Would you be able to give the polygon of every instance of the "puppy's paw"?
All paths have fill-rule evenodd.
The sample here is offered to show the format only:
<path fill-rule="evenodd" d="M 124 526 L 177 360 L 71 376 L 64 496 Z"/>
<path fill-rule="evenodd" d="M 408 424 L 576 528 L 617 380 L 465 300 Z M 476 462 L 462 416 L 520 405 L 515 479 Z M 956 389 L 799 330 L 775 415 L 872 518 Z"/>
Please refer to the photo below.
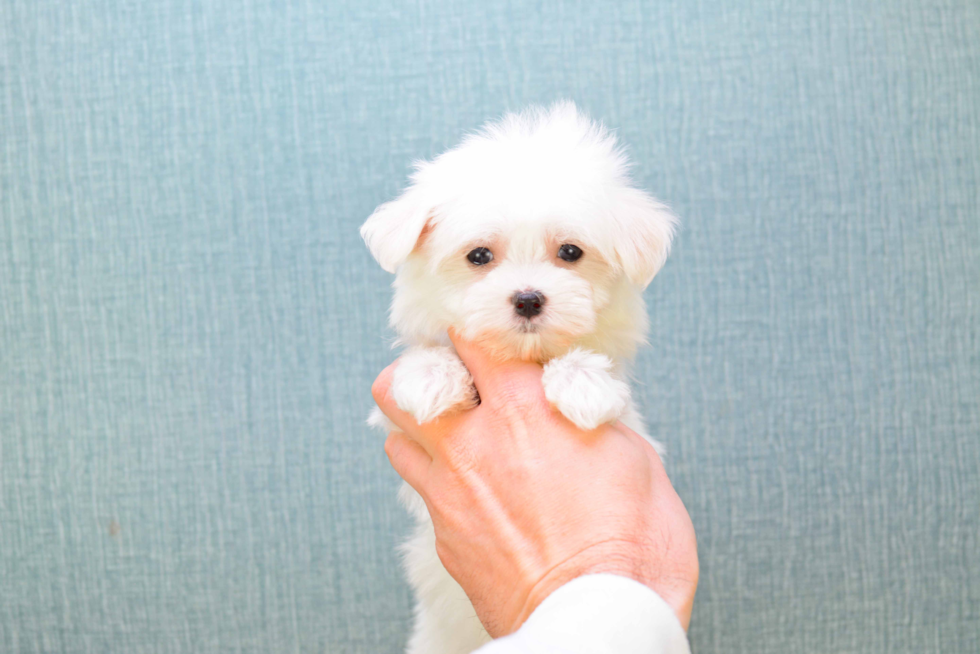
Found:
<path fill-rule="evenodd" d="M 552 360 L 545 365 L 542 382 L 546 397 L 562 414 L 580 428 L 590 430 L 617 419 L 625 411 L 631 394 L 628 385 L 611 374 L 613 363 L 607 356 L 576 348 L 561 357 Z"/>
<path fill-rule="evenodd" d="M 394 372 L 391 387 L 392 396 L 399 408 L 413 416 L 420 424 L 430 421 L 447 412 L 471 408 L 479 402 L 471 375 L 453 349 L 449 347 L 416 347 L 403 354 Z"/>

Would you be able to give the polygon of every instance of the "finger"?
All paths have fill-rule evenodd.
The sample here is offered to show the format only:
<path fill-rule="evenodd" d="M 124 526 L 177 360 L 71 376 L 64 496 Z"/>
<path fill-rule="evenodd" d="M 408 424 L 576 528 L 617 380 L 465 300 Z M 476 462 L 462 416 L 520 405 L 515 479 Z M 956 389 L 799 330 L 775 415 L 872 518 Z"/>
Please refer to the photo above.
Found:
<path fill-rule="evenodd" d="M 402 431 L 413 436 L 417 434 L 420 427 L 412 416 L 399 408 L 391 393 L 391 388 L 394 372 L 398 365 L 397 360 L 381 372 L 372 385 L 372 394 L 377 405 L 389 420 L 393 423 Z"/>
<path fill-rule="evenodd" d="M 482 398 L 489 397 L 504 378 L 511 382 L 523 378 L 532 383 L 534 389 L 539 389 L 542 369 L 539 365 L 522 361 L 497 359 L 482 345 L 463 338 L 451 328 L 448 333 L 457 353 L 469 371 Z"/>
<path fill-rule="evenodd" d="M 423 490 L 426 485 L 427 473 L 432 462 L 431 458 L 424 448 L 402 432 L 390 432 L 385 444 L 385 451 L 393 468 L 403 479 L 419 493 L 424 496 Z"/>

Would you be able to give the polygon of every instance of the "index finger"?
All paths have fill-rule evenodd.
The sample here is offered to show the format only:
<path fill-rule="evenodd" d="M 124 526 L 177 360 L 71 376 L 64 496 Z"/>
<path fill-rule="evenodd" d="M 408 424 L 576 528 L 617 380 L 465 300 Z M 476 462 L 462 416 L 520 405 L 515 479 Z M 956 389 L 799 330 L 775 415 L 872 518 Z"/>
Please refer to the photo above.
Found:
<path fill-rule="evenodd" d="M 420 426 L 411 415 L 399 408 L 391 392 L 391 385 L 398 362 L 396 361 L 384 369 L 378 376 L 372 385 L 372 395 L 379 409 L 399 430 L 414 437 L 420 428 Z"/>
<path fill-rule="evenodd" d="M 405 434 L 416 443 L 431 457 L 437 450 L 439 441 L 454 429 L 463 413 L 453 412 L 439 416 L 423 424 L 419 423 L 416 418 L 400 407 L 391 390 L 400 370 L 398 360 L 381 371 L 372 386 L 372 394 L 379 409 L 393 424 L 395 428 Z"/>

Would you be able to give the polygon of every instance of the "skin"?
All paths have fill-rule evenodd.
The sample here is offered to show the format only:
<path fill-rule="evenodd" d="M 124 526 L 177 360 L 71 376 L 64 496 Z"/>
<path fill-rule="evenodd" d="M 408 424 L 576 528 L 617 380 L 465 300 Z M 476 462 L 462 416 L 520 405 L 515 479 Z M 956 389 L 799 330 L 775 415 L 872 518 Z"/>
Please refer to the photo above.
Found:
<path fill-rule="evenodd" d="M 380 409 L 404 432 L 391 432 L 384 447 L 393 467 L 424 499 L 434 525 L 438 555 L 446 569 L 462 586 L 491 637 L 499 637 L 514 632 L 550 593 L 574 578 L 591 573 L 614 573 L 646 584 L 672 607 L 685 630 L 689 624 L 699 572 L 694 529 L 686 509 L 671 484 L 656 452 L 642 437 L 618 422 L 589 432 L 577 428 L 547 403 L 541 385 L 542 366 L 526 362 L 494 360 L 479 348 L 450 334 L 456 349 L 472 375 L 481 399 L 480 406 L 420 425 L 396 406 L 389 393 L 394 364 L 383 371 L 371 388 Z"/>

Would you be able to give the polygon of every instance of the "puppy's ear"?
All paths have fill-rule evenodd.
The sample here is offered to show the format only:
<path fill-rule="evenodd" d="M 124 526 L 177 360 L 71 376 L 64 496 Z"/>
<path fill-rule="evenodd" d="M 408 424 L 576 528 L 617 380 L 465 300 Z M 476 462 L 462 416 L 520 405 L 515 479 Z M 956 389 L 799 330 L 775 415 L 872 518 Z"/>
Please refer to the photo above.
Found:
<path fill-rule="evenodd" d="M 615 249 L 623 269 L 629 279 L 635 284 L 645 288 L 651 281 L 664 264 L 669 253 L 677 221 L 668 208 L 644 192 L 633 188 L 627 188 L 621 194 L 614 210 L 618 231 Z"/>
<path fill-rule="evenodd" d="M 395 200 L 380 205 L 361 227 L 360 233 L 372 254 L 385 271 L 392 273 L 404 262 L 415 247 L 425 227 L 432 208 L 422 197 L 417 188 L 408 190 Z"/>

